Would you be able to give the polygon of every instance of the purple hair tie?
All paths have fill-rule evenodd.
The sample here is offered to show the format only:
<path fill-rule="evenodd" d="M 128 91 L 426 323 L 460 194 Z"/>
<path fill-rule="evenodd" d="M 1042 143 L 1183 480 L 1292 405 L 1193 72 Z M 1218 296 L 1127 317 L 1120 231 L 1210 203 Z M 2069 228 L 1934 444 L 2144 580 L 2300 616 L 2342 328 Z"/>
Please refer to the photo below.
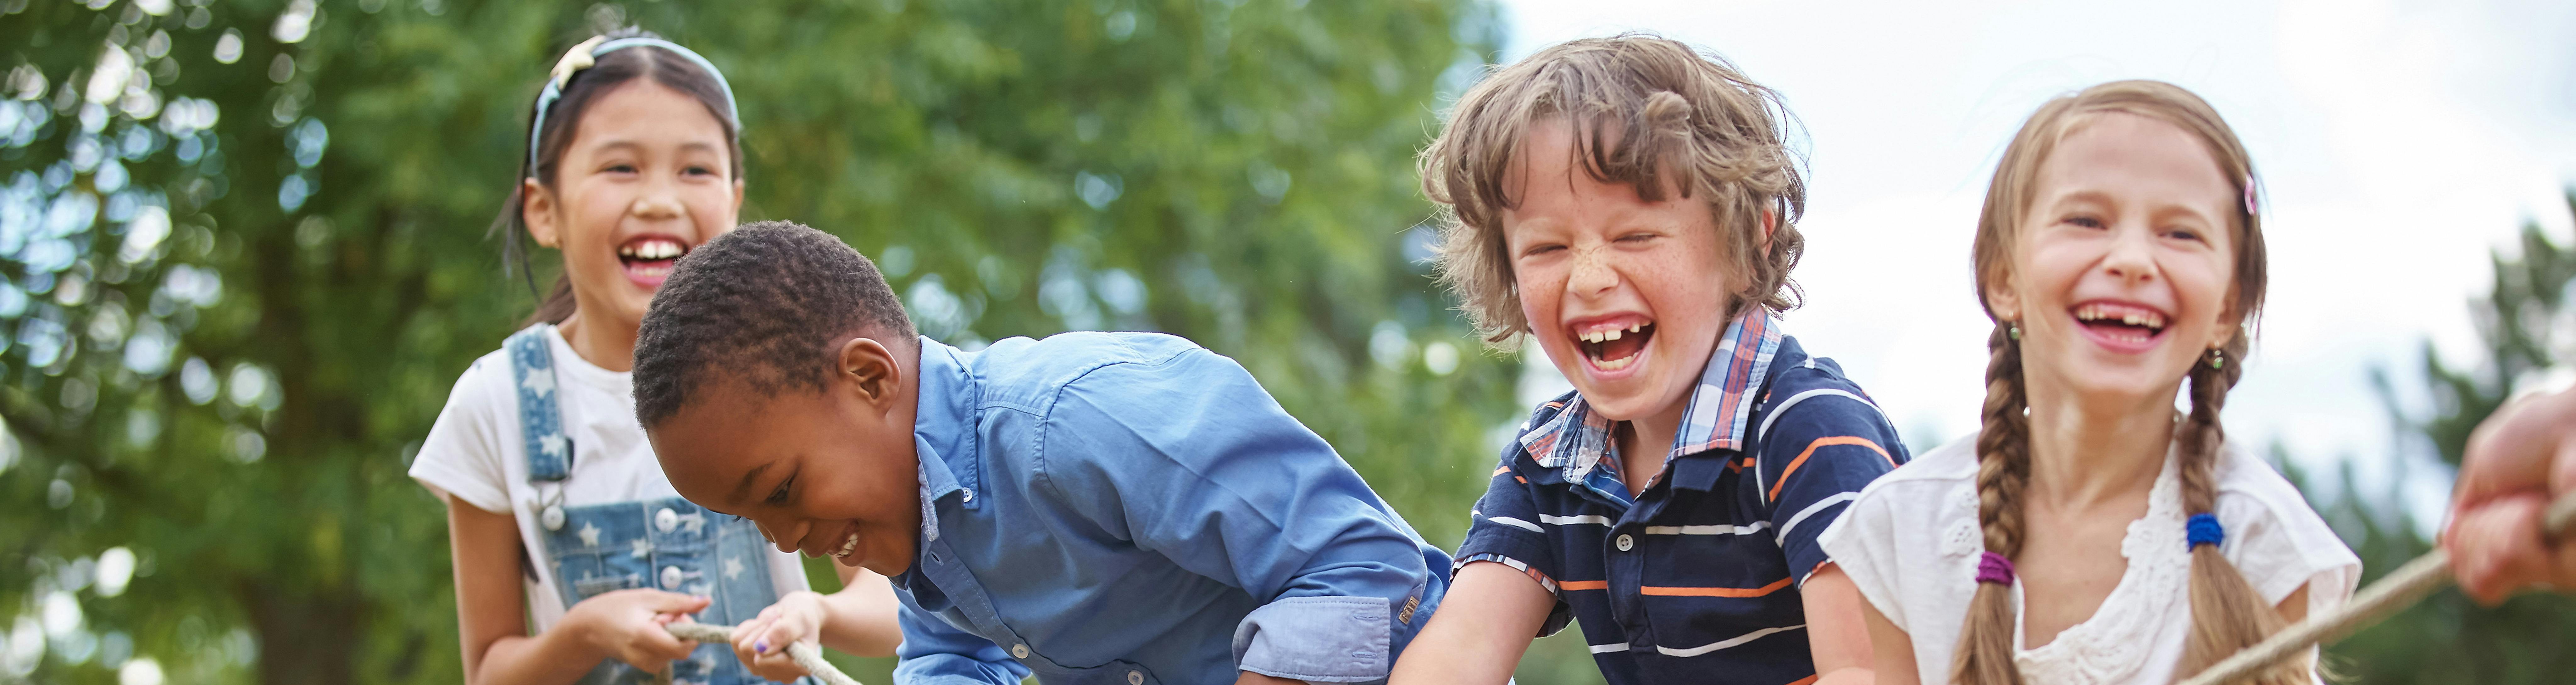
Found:
<path fill-rule="evenodd" d="M 1991 583 L 2009 586 L 2015 582 L 2015 573 L 2013 564 L 2008 558 L 1993 552 L 1985 552 L 1980 559 L 1976 579 L 1977 583 Z"/>

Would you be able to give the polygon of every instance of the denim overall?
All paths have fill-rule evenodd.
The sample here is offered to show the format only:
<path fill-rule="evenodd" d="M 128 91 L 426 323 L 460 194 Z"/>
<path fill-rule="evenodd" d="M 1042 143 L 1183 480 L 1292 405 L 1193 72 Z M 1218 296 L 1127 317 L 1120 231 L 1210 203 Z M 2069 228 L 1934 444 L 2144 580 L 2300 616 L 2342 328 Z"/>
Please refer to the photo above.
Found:
<path fill-rule="evenodd" d="M 731 626 L 753 618 L 779 597 L 771 581 L 765 539 L 750 520 L 708 511 L 680 497 L 564 507 L 562 491 L 576 449 L 564 430 L 553 357 L 547 338 L 552 325 L 540 323 L 510 336 L 507 345 L 517 387 L 530 479 L 539 494 L 538 511 L 546 547 L 543 561 L 551 566 L 565 607 L 601 593 L 630 588 L 646 588 L 711 597 L 710 605 L 692 618 L 701 623 Z M 701 643 L 687 659 L 671 662 L 668 682 L 674 685 L 752 685 L 768 682 L 747 671 L 726 643 Z M 659 677 L 608 658 L 579 681 L 585 685 L 658 682 Z"/>

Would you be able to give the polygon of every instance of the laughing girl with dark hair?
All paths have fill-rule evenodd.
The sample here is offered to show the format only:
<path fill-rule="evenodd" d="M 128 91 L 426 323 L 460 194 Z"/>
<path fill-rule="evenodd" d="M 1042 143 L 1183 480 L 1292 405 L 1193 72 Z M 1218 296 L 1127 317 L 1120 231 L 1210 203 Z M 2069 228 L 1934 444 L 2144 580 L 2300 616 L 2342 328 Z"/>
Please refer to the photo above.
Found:
<path fill-rule="evenodd" d="M 891 589 L 883 578 L 852 567 L 838 567 L 847 588 L 830 596 L 807 591 L 801 563 L 793 554 L 770 549 L 765 533 L 746 520 L 704 510 L 677 496 L 634 417 L 630 373 L 638 328 L 651 299 L 682 254 L 735 226 L 743 192 L 737 111 L 724 77 L 698 54 L 645 32 L 629 30 L 593 38 L 573 47 L 555 67 L 532 107 L 527 153 L 507 207 L 495 225 L 518 268 L 527 268 L 523 239 L 562 253 L 563 275 L 526 327 L 463 373 L 409 472 L 448 504 L 462 650 L 469 684 L 629 683 L 651 681 L 739 685 L 807 676 L 786 657 L 784 636 L 817 634 L 831 647 L 863 655 L 889 655 L 898 640 Z M 674 638 L 662 625 L 688 621 L 738 625 L 736 645 L 702 645 Z"/>

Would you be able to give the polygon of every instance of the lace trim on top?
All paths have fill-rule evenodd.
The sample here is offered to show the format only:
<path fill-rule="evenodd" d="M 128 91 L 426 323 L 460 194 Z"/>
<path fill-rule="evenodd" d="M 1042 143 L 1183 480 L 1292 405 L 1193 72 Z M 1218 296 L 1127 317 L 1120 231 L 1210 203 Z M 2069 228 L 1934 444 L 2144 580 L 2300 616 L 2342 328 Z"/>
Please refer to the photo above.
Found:
<path fill-rule="evenodd" d="M 2179 490 L 2178 461 L 2169 454 L 2149 493 L 2148 513 L 2128 525 L 2120 550 L 2128 564 L 2117 584 L 2091 616 L 2059 633 L 2052 642 L 2034 649 L 2020 649 L 2026 641 L 2020 584 L 2014 585 L 2016 663 L 2025 682 L 2076 685 L 2133 682 L 2144 668 L 2150 649 L 2169 628 L 2189 620 L 2188 591 L 2190 557 L 2185 547 L 2185 521 Z"/>

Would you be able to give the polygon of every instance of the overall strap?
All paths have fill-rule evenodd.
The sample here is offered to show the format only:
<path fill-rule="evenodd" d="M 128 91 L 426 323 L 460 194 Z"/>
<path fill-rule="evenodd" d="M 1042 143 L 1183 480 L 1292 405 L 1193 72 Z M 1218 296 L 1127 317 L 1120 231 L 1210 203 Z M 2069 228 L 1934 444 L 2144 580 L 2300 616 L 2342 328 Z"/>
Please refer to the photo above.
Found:
<path fill-rule="evenodd" d="M 530 480 L 537 483 L 560 482 L 568 477 L 572 451 L 571 441 L 565 432 L 558 400 L 558 380 L 551 348 L 547 339 L 552 324 L 539 323 L 513 334 L 506 343 L 516 384 Z"/>

